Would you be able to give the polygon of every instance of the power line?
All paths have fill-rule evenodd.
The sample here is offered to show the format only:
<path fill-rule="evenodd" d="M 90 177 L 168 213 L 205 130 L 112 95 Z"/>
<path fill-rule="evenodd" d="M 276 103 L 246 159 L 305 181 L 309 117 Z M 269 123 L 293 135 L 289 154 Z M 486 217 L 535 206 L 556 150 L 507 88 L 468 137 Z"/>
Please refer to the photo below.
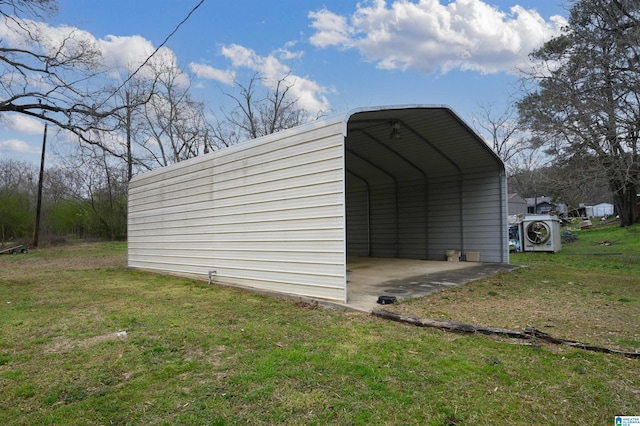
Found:
<path fill-rule="evenodd" d="M 204 2 L 206 0 L 200 0 L 191 10 L 187 15 L 174 29 L 164 40 L 145 60 L 132 74 L 130 74 L 126 80 L 107 98 L 101 103 L 101 106 L 105 104 L 108 101 L 117 93 L 139 72 L 151 59 L 169 40 L 179 29 L 191 16 Z"/>

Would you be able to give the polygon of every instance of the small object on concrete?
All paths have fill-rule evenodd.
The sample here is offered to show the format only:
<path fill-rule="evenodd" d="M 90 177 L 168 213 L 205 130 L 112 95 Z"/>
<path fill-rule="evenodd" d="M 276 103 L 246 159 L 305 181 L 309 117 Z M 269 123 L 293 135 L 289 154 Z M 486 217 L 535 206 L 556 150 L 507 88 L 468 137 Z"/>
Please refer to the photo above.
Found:
<path fill-rule="evenodd" d="M 459 251 L 455 250 L 446 250 L 445 253 L 446 258 L 447 256 L 447 261 L 458 262 L 461 254 Z"/>
<path fill-rule="evenodd" d="M 387 296 L 383 295 L 378 297 L 377 303 L 383 305 L 396 303 L 397 299 L 395 296 Z"/>
<path fill-rule="evenodd" d="M 466 261 L 471 262 L 479 262 L 480 260 L 480 252 L 466 252 Z"/>

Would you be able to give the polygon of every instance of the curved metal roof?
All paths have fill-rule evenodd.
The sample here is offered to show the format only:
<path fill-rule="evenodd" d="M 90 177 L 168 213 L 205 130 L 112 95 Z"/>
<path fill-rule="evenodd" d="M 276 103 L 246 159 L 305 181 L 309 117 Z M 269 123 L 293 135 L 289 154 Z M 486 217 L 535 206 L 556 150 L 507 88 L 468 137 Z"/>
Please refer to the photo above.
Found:
<path fill-rule="evenodd" d="M 504 164 L 476 133 L 467 126 L 450 108 L 443 106 L 429 106 L 411 105 L 409 106 L 379 107 L 365 108 L 352 111 L 345 117 L 345 151 L 348 173 L 371 182 L 383 180 L 406 180 L 456 175 L 485 170 L 504 170 Z"/>

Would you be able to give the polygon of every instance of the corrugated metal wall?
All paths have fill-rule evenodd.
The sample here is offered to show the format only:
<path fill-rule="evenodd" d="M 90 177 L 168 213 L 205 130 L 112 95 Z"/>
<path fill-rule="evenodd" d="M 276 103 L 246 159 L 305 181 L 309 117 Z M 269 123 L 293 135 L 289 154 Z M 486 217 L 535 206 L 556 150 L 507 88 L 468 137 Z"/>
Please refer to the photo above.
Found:
<path fill-rule="evenodd" d="M 380 183 L 370 185 L 369 190 L 362 182 L 354 181 L 347 174 L 347 251 L 349 255 L 387 258 L 391 257 L 421 259 L 427 258 L 427 239 L 425 227 L 427 214 L 425 203 L 426 196 L 425 183 L 419 181 L 399 182 L 397 186 L 393 183 Z"/>
<path fill-rule="evenodd" d="M 504 243 L 507 239 L 506 207 L 506 188 L 504 184 L 503 176 L 499 176 L 485 172 L 477 172 L 473 174 L 465 174 L 464 178 L 463 193 L 464 237 L 465 251 L 481 252 L 481 262 L 508 262 L 508 248 Z"/>
<path fill-rule="evenodd" d="M 506 262 L 508 253 L 504 253 L 502 241 L 505 237 L 501 206 L 505 197 L 501 178 L 495 172 L 464 174 L 461 180 L 457 175 L 430 179 L 428 183 L 419 180 L 399 183 L 397 199 L 393 183 L 370 184 L 369 188 L 360 180 L 347 177 L 347 251 L 349 255 L 380 257 L 393 257 L 438 260 L 445 260 L 444 250 L 451 249 L 481 253 L 481 262 Z"/>
<path fill-rule="evenodd" d="M 464 174 L 461 180 L 456 176 L 438 179 L 430 183 L 429 228 L 429 258 L 436 260 L 445 259 L 444 250 L 452 249 L 468 252 L 480 252 L 482 262 L 496 262 L 500 263 L 508 261 L 508 252 L 505 252 L 503 241 L 506 237 L 505 233 L 506 225 L 504 221 L 506 205 L 502 178 L 495 173 L 485 173 Z M 460 190 L 462 190 L 462 197 L 460 200 Z"/>
<path fill-rule="evenodd" d="M 446 260 L 444 253 L 447 249 L 462 250 L 461 206 L 460 189 L 461 182 L 457 175 L 430 179 L 429 194 L 429 206 L 428 204 L 429 218 L 428 236 L 429 242 L 429 260 Z"/>
<path fill-rule="evenodd" d="M 216 270 L 215 279 L 223 283 L 342 301 L 346 300 L 344 222 L 344 173 L 342 121 L 331 121 L 305 127 L 298 131 L 284 132 L 139 176 L 131 180 L 129 192 L 129 267 L 206 277 L 210 270 Z"/>

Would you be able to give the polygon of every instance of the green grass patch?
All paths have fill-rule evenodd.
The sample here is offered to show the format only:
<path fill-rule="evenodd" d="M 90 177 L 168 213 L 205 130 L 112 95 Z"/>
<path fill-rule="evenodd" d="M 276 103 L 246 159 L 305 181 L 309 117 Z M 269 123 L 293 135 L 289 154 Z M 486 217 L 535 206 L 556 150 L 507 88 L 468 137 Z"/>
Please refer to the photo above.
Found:
<path fill-rule="evenodd" d="M 297 425 L 352 424 L 611 424 L 616 414 L 640 414 L 638 360 L 547 345 L 532 346 L 480 336 L 463 336 L 389 322 L 365 314 L 324 309 L 185 279 L 126 270 L 125 265 L 126 246 L 119 244 L 92 244 L 35 250 L 26 255 L 0 257 L 0 423 L 4 425 L 43 424 L 205 424 L 210 425 L 279 423 Z M 638 277 L 636 266 L 620 261 L 620 267 L 588 266 L 594 260 L 580 246 L 586 243 L 586 230 L 572 248 L 554 255 L 514 256 L 526 268 L 397 306 L 414 309 L 413 313 L 497 326 L 516 324 L 552 325 L 572 337 L 570 319 L 588 334 L 609 333 L 612 345 L 630 349 L 638 345 Z M 590 323 L 580 316 L 598 311 L 613 313 L 623 309 L 633 331 L 626 332 L 617 320 Z M 616 233 L 620 251 L 635 256 Z M 554 306 L 553 317 L 543 306 Z M 483 316 L 491 305 L 491 315 Z"/>

